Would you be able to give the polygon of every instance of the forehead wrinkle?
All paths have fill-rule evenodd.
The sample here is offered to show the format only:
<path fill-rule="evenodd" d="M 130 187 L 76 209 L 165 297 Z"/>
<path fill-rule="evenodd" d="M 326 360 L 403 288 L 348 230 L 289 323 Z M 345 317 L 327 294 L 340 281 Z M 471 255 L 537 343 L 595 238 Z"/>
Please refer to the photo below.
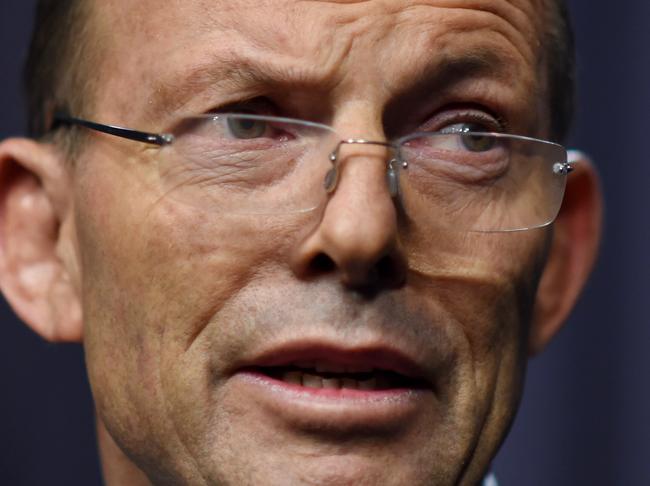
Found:
<path fill-rule="evenodd" d="M 238 62 L 236 58 L 220 58 L 215 55 L 214 60 L 196 64 L 176 75 L 158 79 L 153 82 L 148 110 L 150 116 L 158 116 L 162 113 L 170 116 L 181 109 L 194 97 L 208 90 L 220 91 L 231 89 L 238 89 L 247 85 L 255 84 L 258 78 L 252 71 L 245 69 L 243 62 Z"/>
<path fill-rule="evenodd" d="M 496 1 L 476 1 L 459 5 L 459 1 L 381 2 L 337 0 L 298 0 L 290 11 L 302 19 L 299 23 L 287 12 L 285 28 L 278 32 L 274 30 L 275 24 L 264 25 L 254 33 L 245 32 L 246 21 L 238 25 L 230 25 L 230 30 L 245 37 L 248 45 L 239 53 L 228 52 L 226 57 L 219 58 L 220 53 L 212 54 L 212 58 L 183 70 L 190 73 L 183 78 L 170 76 L 154 80 L 146 110 L 149 119 L 164 114 L 172 114 L 184 106 L 195 96 L 208 90 L 217 93 L 223 91 L 261 92 L 273 85 L 277 87 L 283 84 L 307 86 L 321 84 L 323 89 L 338 83 L 343 76 L 341 68 L 345 62 L 347 54 L 353 49 L 357 34 L 373 23 L 368 16 L 358 15 L 365 8 L 377 21 L 380 13 L 398 13 L 383 19 L 397 26 L 407 22 L 404 15 L 419 7 L 436 7 L 450 5 L 457 9 L 471 9 L 497 16 L 511 28 L 500 28 L 499 32 L 516 47 L 530 44 L 514 41 L 512 31 L 515 20 L 509 21 L 510 17 L 518 17 L 520 23 L 525 11 L 522 6 Z M 335 27 L 327 34 L 326 40 L 320 32 L 319 42 L 315 42 L 314 36 L 308 35 L 307 43 L 291 44 L 292 32 L 296 30 L 307 32 L 305 25 L 311 25 L 314 31 L 323 24 Z M 337 9 L 330 15 L 320 15 L 316 18 L 307 11 L 295 7 L 302 4 L 328 4 Z M 432 25 L 428 28 L 435 29 L 440 15 L 432 15 Z M 211 30 L 205 24 L 199 28 L 204 32 Z M 333 73 L 336 67 L 340 71 L 338 80 Z M 304 55 L 305 51 L 318 56 Z M 417 23 L 413 21 L 413 28 L 417 28 Z M 340 29 L 346 25 L 352 29 Z M 283 47 L 282 51 L 278 53 L 278 47 Z M 321 47 L 329 44 L 327 49 Z"/>
<path fill-rule="evenodd" d="M 412 6 L 410 17 L 403 16 L 400 27 L 406 32 L 413 31 L 419 27 L 418 42 L 422 49 L 410 49 L 402 53 L 404 58 L 416 60 L 433 52 L 451 68 L 458 63 L 464 64 L 476 73 L 489 74 L 494 78 L 504 81 L 520 79 L 525 82 L 530 82 L 530 77 L 534 75 L 540 55 L 538 47 L 539 42 L 533 42 L 526 34 L 532 30 L 525 25 L 530 25 L 521 9 L 505 7 L 503 11 L 493 6 L 500 2 L 489 2 L 490 8 L 475 8 L 487 5 L 481 2 L 459 6 L 457 2 L 437 2 L 455 6 L 435 7 L 438 12 L 435 16 L 430 14 L 432 22 L 427 22 L 421 9 L 414 11 L 415 7 L 421 7 L 422 3 Z M 461 12 L 468 10 L 475 11 L 471 17 Z M 440 33 L 439 23 L 444 23 L 445 27 Z M 531 68 L 529 72 L 521 69 Z M 464 42 L 457 42 L 461 37 Z M 458 72 L 460 69 L 450 69 Z"/>
<path fill-rule="evenodd" d="M 208 91 L 215 93 L 215 100 L 219 100 L 219 94 L 224 95 L 232 92 L 237 95 L 236 101 L 245 101 L 241 98 L 250 98 L 261 95 L 282 87 L 305 88 L 313 88 L 326 91 L 338 83 L 336 76 L 331 68 L 336 62 L 315 63 L 307 60 L 300 63 L 284 61 L 282 57 L 264 59 L 248 57 L 244 54 L 232 54 L 225 58 L 214 56 L 213 60 L 191 66 L 187 74 L 154 81 L 148 110 L 150 117 L 158 116 L 162 113 L 171 115 L 180 110 L 198 95 Z"/>
<path fill-rule="evenodd" d="M 512 0 L 476 0 L 474 4 L 457 6 L 456 8 L 461 9 L 469 8 L 490 15 L 492 19 L 496 20 L 500 28 L 496 31 L 504 37 L 521 55 L 525 59 L 534 59 L 540 56 L 541 36 L 542 28 L 540 20 L 543 16 L 539 2 L 526 0 L 519 2 Z"/>
<path fill-rule="evenodd" d="M 151 116 L 158 116 L 162 113 L 172 114 L 190 102 L 192 98 L 202 93 L 212 92 L 218 101 L 221 93 L 239 94 L 235 102 L 266 94 L 274 89 L 285 88 L 313 88 L 323 91 L 331 89 L 340 82 L 340 69 L 353 45 L 351 36 L 337 36 L 336 43 L 332 38 L 336 29 L 318 29 L 322 18 L 315 19 L 302 15 L 300 23 L 287 13 L 283 29 L 277 30 L 274 25 L 256 24 L 254 33 L 245 22 L 238 26 L 232 24 L 227 31 L 205 32 L 207 41 L 204 45 L 222 45 L 219 49 L 207 53 L 201 53 L 201 59 L 176 69 L 174 73 L 163 74 L 153 81 L 147 110 Z M 224 44 L 222 36 L 227 36 L 228 41 Z M 301 42 L 293 42 L 297 37 Z"/>
<path fill-rule="evenodd" d="M 460 34 L 476 31 L 480 27 L 488 27 L 496 33 L 501 35 L 513 48 L 519 52 L 522 58 L 530 60 L 536 57 L 540 42 L 540 31 L 536 21 L 537 17 L 532 9 L 527 10 L 513 2 L 492 0 L 461 3 L 455 1 L 437 2 L 435 8 L 446 17 L 444 21 L 448 27 Z M 475 29 L 467 30 L 468 18 L 459 14 L 463 12 L 473 12 Z M 424 6 L 421 2 L 410 7 L 409 10 Z M 454 29 L 454 23 L 459 25 Z M 453 19 L 452 14 L 457 14 Z"/>
<path fill-rule="evenodd" d="M 349 24 L 360 23 L 362 28 L 374 24 L 373 16 L 375 21 L 383 16 L 383 22 L 392 24 L 394 29 L 428 30 L 433 31 L 440 29 L 441 23 L 448 20 L 442 16 L 463 11 L 474 12 L 477 16 L 483 14 L 481 21 L 484 25 L 502 36 L 531 66 L 535 66 L 542 56 L 540 49 L 542 41 L 545 4 L 542 0 L 376 0 L 297 0 L 298 3 L 324 4 L 335 10 L 333 14 L 339 24 Z M 469 33 L 466 26 L 458 28 L 458 33 Z M 465 23 L 466 17 L 458 15 L 458 23 Z M 392 35 L 386 32 L 385 36 Z"/>
<path fill-rule="evenodd" d="M 535 69 L 541 56 L 540 49 L 539 10 L 541 5 L 539 0 L 483 0 L 463 1 L 459 0 L 381 1 L 329 0 L 297 0 L 301 4 L 323 4 L 333 9 L 336 27 L 358 25 L 345 33 L 352 36 L 352 43 L 357 44 L 356 33 L 368 34 L 364 29 L 382 24 L 390 24 L 391 29 L 375 29 L 382 38 L 374 38 L 375 42 L 386 42 L 396 46 L 400 45 L 390 40 L 395 37 L 412 36 L 411 41 L 402 46 L 402 53 L 398 57 L 401 64 L 407 59 L 415 60 L 423 56 L 439 56 L 441 49 L 455 50 L 455 42 L 439 42 L 444 37 L 438 34 L 457 34 L 467 39 L 468 35 L 485 32 L 502 38 L 504 42 L 492 39 L 489 49 L 493 50 L 495 55 L 489 55 L 487 46 L 481 53 L 477 48 L 468 58 L 475 54 L 474 64 L 478 67 L 486 61 L 499 62 L 497 67 L 501 67 L 503 72 L 523 61 L 520 65 Z M 384 65 L 395 62 L 395 52 L 389 49 L 380 51 Z"/>

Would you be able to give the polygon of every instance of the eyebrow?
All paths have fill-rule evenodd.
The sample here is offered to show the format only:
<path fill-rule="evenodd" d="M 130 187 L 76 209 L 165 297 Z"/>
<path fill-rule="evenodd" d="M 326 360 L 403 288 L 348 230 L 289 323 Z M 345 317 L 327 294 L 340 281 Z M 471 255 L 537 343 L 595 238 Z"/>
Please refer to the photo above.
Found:
<path fill-rule="evenodd" d="M 399 90 L 402 93 L 415 91 L 420 87 L 436 90 L 442 89 L 464 79 L 483 76 L 487 76 L 497 79 L 506 81 L 512 76 L 511 59 L 504 54 L 488 48 L 480 47 L 467 52 L 443 54 L 437 62 L 424 65 L 422 70 L 413 77 L 412 81 Z"/>
<path fill-rule="evenodd" d="M 242 55 L 231 54 L 225 57 L 215 57 L 210 60 L 194 65 L 188 69 L 188 74 L 176 79 L 156 80 L 153 85 L 150 99 L 147 110 L 150 117 L 158 116 L 162 113 L 171 115 L 179 110 L 197 95 L 208 90 L 212 92 L 231 92 L 249 95 L 253 93 L 261 93 L 264 88 L 286 84 L 308 86 L 323 86 L 318 67 L 308 68 L 301 66 L 286 67 L 267 59 L 250 58 Z"/>
<path fill-rule="evenodd" d="M 154 82 L 150 99 L 147 108 L 147 116 L 152 119 L 160 118 L 161 114 L 171 116 L 180 110 L 196 96 L 207 91 L 218 93 L 232 93 L 238 96 L 234 101 L 242 101 L 264 94 L 264 89 L 273 86 L 289 85 L 306 87 L 318 86 L 320 90 L 336 84 L 332 77 L 324 75 L 325 70 L 320 66 L 283 66 L 270 59 L 252 58 L 236 54 L 230 53 L 226 57 L 214 56 L 209 60 L 188 68 L 188 74 L 170 79 L 159 79 Z M 394 99 L 410 98 L 423 91 L 438 91 L 461 80 L 485 75 L 507 81 L 513 74 L 507 58 L 491 49 L 479 47 L 468 52 L 445 54 L 435 61 L 426 64 L 417 72 L 405 76 L 404 84 L 395 90 Z"/>
<path fill-rule="evenodd" d="M 465 81 L 471 81 L 475 82 L 488 80 L 504 87 L 503 92 L 522 91 L 521 79 L 517 75 L 518 64 L 512 55 L 506 51 L 480 46 L 468 51 L 444 53 L 433 62 L 425 63 L 416 71 L 412 73 L 406 73 L 400 80 L 398 85 L 392 89 L 392 96 L 384 108 L 384 119 L 390 132 L 389 120 L 399 119 L 398 114 L 404 112 L 416 114 L 419 107 L 427 107 L 437 97 L 442 96 Z M 485 85 L 480 89 L 485 93 Z M 497 102 L 493 97 L 492 102 Z"/>

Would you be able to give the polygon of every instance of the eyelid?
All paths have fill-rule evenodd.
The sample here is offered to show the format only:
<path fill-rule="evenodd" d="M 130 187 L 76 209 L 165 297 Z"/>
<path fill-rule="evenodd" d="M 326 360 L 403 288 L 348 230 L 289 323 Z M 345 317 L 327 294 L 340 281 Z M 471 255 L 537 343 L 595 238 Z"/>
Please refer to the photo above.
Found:
<path fill-rule="evenodd" d="M 277 115 L 277 108 L 273 101 L 265 97 L 257 97 L 245 100 L 233 102 L 212 109 L 208 111 L 208 114 L 225 113 L 240 113 L 260 115 L 266 115 L 270 116 Z"/>
<path fill-rule="evenodd" d="M 495 132 L 508 133 L 508 126 L 504 119 L 482 107 L 446 107 L 430 118 L 420 126 L 419 130 L 426 131 L 440 131 L 444 128 L 451 125 L 467 123 L 468 124 L 477 124 L 485 126 L 485 132 Z"/>

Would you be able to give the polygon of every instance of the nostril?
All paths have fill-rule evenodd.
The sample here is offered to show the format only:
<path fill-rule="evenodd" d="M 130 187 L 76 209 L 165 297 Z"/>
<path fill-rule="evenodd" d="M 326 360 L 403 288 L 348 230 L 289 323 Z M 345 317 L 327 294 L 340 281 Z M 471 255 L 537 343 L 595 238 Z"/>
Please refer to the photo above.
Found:
<path fill-rule="evenodd" d="M 332 259 L 327 255 L 323 253 L 320 253 L 314 257 L 310 265 L 313 272 L 317 274 L 329 273 L 335 270 L 336 265 Z"/>
<path fill-rule="evenodd" d="M 353 272 L 354 275 L 346 273 L 349 281 L 353 287 L 383 288 L 400 286 L 404 282 L 405 274 L 399 259 L 390 254 L 384 256 L 377 261 L 369 268 L 364 271 Z M 309 267 L 309 273 L 313 276 L 328 274 L 338 270 L 345 272 L 347 268 L 340 268 L 337 264 L 330 256 L 325 253 L 318 253 L 311 261 Z"/>
<path fill-rule="evenodd" d="M 403 266 L 400 262 L 399 259 L 392 255 L 386 255 L 377 262 L 375 267 L 379 281 L 385 286 L 398 286 L 404 283 L 405 275 Z"/>
<path fill-rule="evenodd" d="M 391 275 L 394 270 L 394 264 L 392 260 L 389 256 L 384 256 L 376 263 L 377 272 L 380 278 L 384 278 L 389 275 Z"/>

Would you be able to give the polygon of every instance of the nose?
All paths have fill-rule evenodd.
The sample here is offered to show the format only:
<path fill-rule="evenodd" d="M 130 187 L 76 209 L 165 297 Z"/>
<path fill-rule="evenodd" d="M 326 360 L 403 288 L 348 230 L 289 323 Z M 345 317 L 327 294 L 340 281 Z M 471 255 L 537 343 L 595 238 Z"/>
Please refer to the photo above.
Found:
<path fill-rule="evenodd" d="M 406 274 L 406 261 L 398 239 L 398 211 L 393 200 L 387 177 L 389 151 L 383 144 L 371 145 L 364 144 L 360 145 L 340 146 L 336 152 L 337 176 L 318 225 L 298 246 L 292 258 L 293 271 L 299 278 L 313 278 L 320 275 L 336 273 L 344 286 L 358 290 L 375 292 L 384 288 L 394 288 L 403 284 Z"/>

